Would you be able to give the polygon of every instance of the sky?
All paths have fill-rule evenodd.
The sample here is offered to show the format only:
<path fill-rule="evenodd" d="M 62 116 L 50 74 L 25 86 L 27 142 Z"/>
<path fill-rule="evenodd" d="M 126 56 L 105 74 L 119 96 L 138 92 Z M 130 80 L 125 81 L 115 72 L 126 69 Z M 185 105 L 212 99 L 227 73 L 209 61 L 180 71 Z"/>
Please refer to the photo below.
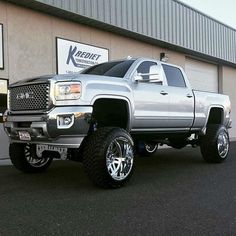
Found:
<path fill-rule="evenodd" d="M 179 0 L 184 3 L 185 3 L 190 6 L 218 20 L 223 23 L 236 29 L 236 0 Z"/>

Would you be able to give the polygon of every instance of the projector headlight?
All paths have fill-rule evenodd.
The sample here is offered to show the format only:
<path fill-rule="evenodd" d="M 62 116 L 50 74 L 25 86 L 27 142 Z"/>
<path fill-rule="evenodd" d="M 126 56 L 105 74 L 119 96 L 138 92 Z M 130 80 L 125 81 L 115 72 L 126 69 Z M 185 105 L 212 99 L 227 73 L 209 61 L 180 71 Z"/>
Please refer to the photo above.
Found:
<path fill-rule="evenodd" d="M 66 100 L 76 100 L 80 98 L 81 94 L 81 83 L 79 82 L 59 82 L 61 83 L 57 83 L 55 87 L 55 98 L 57 101 Z"/>

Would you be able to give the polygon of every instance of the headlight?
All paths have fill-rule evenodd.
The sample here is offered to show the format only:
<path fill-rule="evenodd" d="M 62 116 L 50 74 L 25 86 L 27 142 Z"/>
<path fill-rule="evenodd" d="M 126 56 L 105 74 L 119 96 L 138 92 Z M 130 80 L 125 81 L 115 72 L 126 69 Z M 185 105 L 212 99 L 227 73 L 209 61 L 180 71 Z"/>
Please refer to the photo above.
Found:
<path fill-rule="evenodd" d="M 81 83 L 77 82 L 60 82 L 62 83 L 57 83 L 55 89 L 55 99 L 58 100 L 76 100 L 80 98 L 81 92 Z"/>

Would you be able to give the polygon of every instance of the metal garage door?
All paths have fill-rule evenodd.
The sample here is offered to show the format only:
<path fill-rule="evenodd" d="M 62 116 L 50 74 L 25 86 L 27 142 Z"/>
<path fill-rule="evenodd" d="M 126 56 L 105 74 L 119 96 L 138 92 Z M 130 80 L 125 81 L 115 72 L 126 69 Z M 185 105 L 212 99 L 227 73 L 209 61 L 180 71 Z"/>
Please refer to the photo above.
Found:
<path fill-rule="evenodd" d="M 218 69 L 217 65 L 212 64 L 195 60 L 194 59 L 186 58 L 185 71 L 187 75 L 191 85 L 193 89 L 206 91 L 219 93 L 218 92 Z"/>

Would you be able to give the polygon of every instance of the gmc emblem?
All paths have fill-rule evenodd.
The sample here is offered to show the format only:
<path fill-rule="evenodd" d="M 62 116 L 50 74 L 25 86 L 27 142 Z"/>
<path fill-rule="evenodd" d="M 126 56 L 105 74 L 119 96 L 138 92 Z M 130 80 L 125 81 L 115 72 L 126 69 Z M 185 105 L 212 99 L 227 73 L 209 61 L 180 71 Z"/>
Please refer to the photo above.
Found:
<path fill-rule="evenodd" d="M 29 99 L 34 99 L 34 93 L 32 92 L 26 92 L 24 93 L 20 93 L 16 95 L 16 99 L 18 100 Z"/>

